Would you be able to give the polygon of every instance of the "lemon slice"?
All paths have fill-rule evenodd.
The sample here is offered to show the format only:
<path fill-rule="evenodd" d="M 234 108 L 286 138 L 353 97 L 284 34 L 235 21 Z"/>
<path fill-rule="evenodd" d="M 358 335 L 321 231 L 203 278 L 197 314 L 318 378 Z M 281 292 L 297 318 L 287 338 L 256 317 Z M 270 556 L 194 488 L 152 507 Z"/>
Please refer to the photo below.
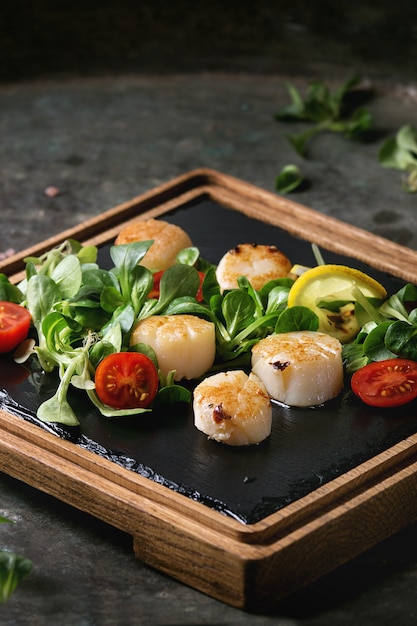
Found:
<path fill-rule="evenodd" d="M 305 306 L 313 310 L 319 316 L 319 330 L 335 337 L 343 343 L 347 343 L 354 338 L 360 329 L 354 313 L 354 303 L 356 299 L 352 294 L 355 287 L 359 288 L 364 296 L 382 299 L 386 298 L 387 293 L 384 287 L 377 281 L 362 271 L 344 265 L 325 264 L 316 266 L 301 273 L 290 290 L 288 298 L 288 306 Z M 328 304 L 328 308 L 324 307 Z"/>

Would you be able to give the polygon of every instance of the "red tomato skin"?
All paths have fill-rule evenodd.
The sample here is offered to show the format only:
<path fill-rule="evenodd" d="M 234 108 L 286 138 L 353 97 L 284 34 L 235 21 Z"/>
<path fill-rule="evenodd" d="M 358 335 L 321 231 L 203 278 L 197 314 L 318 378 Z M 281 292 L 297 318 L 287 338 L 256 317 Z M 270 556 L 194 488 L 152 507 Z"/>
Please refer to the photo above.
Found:
<path fill-rule="evenodd" d="M 371 406 L 385 408 L 396 407 L 408 403 L 417 397 L 417 362 L 411 360 L 399 358 L 394 358 L 381 361 L 373 362 L 356 371 L 353 375 L 351 381 L 351 386 L 352 390 L 362 401 Z"/>
<path fill-rule="evenodd" d="M 7 353 L 13 350 L 27 337 L 31 323 L 31 316 L 28 310 L 18 304 L 6 301 L 0 301 L 0 353 Z"/>
<path fill-rule="evenodd" d="M 136 352 L 122 352 L 112 354 L 104 358 L 97 366 L 95 376 L 96 393 L 102 402 L 115 409 L 148 408 L 156 396 L 158 389 L 159 379 L 157 370 L 153 362 L 146 355 Z"/>
<path fill-rule="evenodd" d="M 153 286 L 149 294 L 148 293 L 148 298 L 153 298 L 157 299 L 159 298 L 160 288 L 160 281 L 162 276 L 164 272 L 164 270 L 156 272 L 155 272 L 153 276 Z"/>
<path fill-rule="evenodd" d="M 198 302 L 202 302 L 204 298 L 203 299 L 202 287 L 205 276 L 205 274 L 204 273 L 199 271 L 198 274 L 199 272 L 200 283 L 199 288 L 195 297 Z"/>

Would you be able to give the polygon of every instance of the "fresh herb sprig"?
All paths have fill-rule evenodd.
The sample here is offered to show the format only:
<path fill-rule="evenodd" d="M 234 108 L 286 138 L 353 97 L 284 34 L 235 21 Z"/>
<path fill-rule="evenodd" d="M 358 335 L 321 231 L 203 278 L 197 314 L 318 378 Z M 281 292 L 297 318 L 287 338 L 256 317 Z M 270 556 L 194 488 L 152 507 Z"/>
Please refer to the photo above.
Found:
<path fill-rule="evenodd" d="M 372 361 L 377 361 L 397 357 L 405 358 L 417 361 L 417 285 L 407 284 L 381 304 L 364 297 L 357 287 L 354 293 L 357 303 L 355 313 L 361 326 L 361 330 L 353 342 L 343 346 L 343 355 L 347 372 L 352 373 Z"/>
<path fill-rule="evenodd" d="M 29 573 L 32 568 L 32 562 L 28 559 L 25 558 L 10 551 L 0 550 L 0 604 L 6 602 L 14 592 L 16 588 Z M 0 523 L 5 523 L 10 522 L 10 520 L 0 515 Z"/>
<path fill-rule="evenodd" d="M 311 127 L 303 133 L 296 135 L 287 135 L 288 140 L 299 155 L 305 157 L 307 152 L 307 143 L 318 134 L 324 132 L 341 133 L 348 138 L 359 137 L 372 126 L 372 117 L 368 110 L 357 107 L 356 102 L 351 98 L 353 90 L 361 81 L 356 75 L 348 80 L 332 93 L 329 88 L 322 80 L 314 80 L 309 85 L 305 99 L 293 84 L 289 83 L 287 87 L 292 102 L 275 113 L 275 119 L 281 121 L 297 121 L 313 123 Z"/>
<path fill-rule="evenodd" d="M 304 176 L 298 166 L 293 164 L 288 164 L 283 167 L 277 176 L 275 182 L 275 190 L 282 194 L 286 194 L 298 189 L 302 186 L 305 181 Z"/>
<path fill-rule="evenodd" d="M 173 313 L 190 313 L 204 317 L 214 323 L 216 332 L 216 362 L 214 368 L 243 367 L 250 367 L 251 348 L 261 339 L 272 333 L 279 333 L 297 330 L 316 330 L 318 326 L 318 319 L 315 313 L 305 307 L 287 307 L 288 293 L 294 281 L 289 278 L 281 278 L 270 281 L 259 291 L 255 290 L 246 277 L 239 277 L 237 288 L 220 293 L 220 288 L 215 276 L 214 267 L 207 272 L 203 285 L 203 293 L 206 306 L 190 301 L 177 302 L 166 312 Z"/>
<path fill-rule="evenodd" d="M 413 193 L 417 192 L 417 129 L 410 124 L 400 127 L 395 136 L 387 139 L 381 146 L 378 157 L 381 165 L 386 168 L 396 169 L 406 173 L 406 177 L 403 183 L 403 189 L 408 192 Z"/>

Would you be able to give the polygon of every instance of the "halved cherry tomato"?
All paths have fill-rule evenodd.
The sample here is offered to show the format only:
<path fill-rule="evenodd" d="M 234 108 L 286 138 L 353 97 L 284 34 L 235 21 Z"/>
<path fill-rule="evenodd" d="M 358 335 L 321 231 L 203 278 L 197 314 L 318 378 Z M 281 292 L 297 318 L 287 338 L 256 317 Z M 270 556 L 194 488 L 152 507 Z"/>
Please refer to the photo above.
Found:
<path fill-rule="evenodd" d="M 117 409 L 140 408 L 147 408 L 152 402 L 157 394 L 159 381 L 157 369 L 151 359 L 142 353 L 134 352 L 121 352 L 112 354 L 104 358 L 97 367 L 95 377 L 96 393 L 101 401 L 111 407 Z"/>
<path fill-rule="evenodd" d="M 394 358 L 377 362 L 373 362 L 356 371 L 353 375 L 351 381 L 351 387 L 353 392 L 363 401 L 370 406 L 381 407 L 394 407 L 402 405 L 416 398 L 417 396 L 417 362 L 410 360 L 398 358 Z"/>
<path fill-rule="evenodd" d="M 203 296 L 202 287 L 205 276 L 205 274 L 204 273 L 199 271 L 198 274 L 199 274 L 200 282 L 199 287 L 197 293 L 195 297 L 198 302 L 202 302 L 203 300 Z"/>
<path fill-rule="evenodd" d="M 13 350 L 27 337 L 31 323 L 31 316 L 28 310 L 17 304 L 6 301 L 0 301 L 0 353 L 6 353 Z"/>
<path fill-rule="evenodd" d="M 164 270 L 157 272 L 153 276 L 153 287 L 147 297 L 152 298 L 158 299 L 160 292 L 160 283 L 163 273 L 166 271 Z M 202 291 L 202 285 L 204 278 L 204 273 L 199 271 L 198 273 L 200 278 L 200 283 L 199 288 L 196 295 L 196 301 L 202 302 L 203 298 Z"/>

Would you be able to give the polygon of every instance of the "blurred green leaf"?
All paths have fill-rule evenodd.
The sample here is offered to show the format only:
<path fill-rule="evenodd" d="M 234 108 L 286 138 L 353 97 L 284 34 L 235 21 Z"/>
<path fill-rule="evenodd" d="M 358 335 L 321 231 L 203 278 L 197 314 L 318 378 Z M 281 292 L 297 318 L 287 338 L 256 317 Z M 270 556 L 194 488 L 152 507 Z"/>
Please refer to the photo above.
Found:
<path fill-rule="evenodd" d="M 18 584 L 25 578 L 32 568 L 32 562 L 20 556 L 3 550 L 0 554 L 0 604 L 8 600 L 13 593 Z"/>
<path fill-rule="evenodd" d="M 287 164 L 289 165 L 284 166 L 276 178 L 275 185 L 276 190 L 280 193 L 284 194 L 289 193 L 299 187 L 303 183 L 304 178 L 298 166 L 291 164 Z"/>
<path fill-rule="evenodd" d="M 13 593 L 17 586 L 28 574 L 32 568 L 32 561 L 8 551 L 0 551 L 0 604 L 4 603 Z M 0 514 L 0 523 L 9 523 L 12 521 Z"/>
<path fill-rule="evenodd" d="M 304 99 L 294 85 L 288 83 L 287 88 L 292 102 L 275 113 L 275 120 L 292 122 L 297 121 L 311 122 L 314 127 L 298 135 L 286 135 L 289 141 L 298 154 L 305 156 L 308 141 L 320 132 L 328 131 L 343 134 L 348 138 L 356 137 L 369 130 L 373 122 L 371 114 L 365 109 L 359 108 L 357 99 L 352 97 L 354 88 L 360 83 L 359 77 L 353 76 L 332 93 L 328 87 L 323 81 L 315 80 L 309 84 L 306 95 Z"/>
<path fill-rule="evenodd" d="M 414 194 L 417 190 L 417 131 L 412 125 L 404 125 L 399 129 L 394 137 L 389 137 L 381 146 L 378 157 L 381 165 L 386 168 L 399 170 L 406 173 L 406 177 L 402 185 L 404 190 Z"/>

